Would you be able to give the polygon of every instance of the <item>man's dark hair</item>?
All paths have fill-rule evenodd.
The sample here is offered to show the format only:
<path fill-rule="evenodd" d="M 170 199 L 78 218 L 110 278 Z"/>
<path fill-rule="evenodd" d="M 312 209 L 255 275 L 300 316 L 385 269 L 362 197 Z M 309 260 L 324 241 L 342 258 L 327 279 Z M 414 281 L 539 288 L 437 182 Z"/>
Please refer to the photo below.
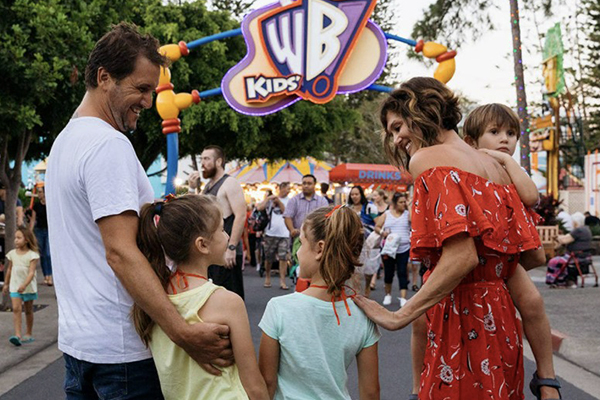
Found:
<path fill-rule="evenodd" d="M 224 150 L 219 146 L 215 145 L 209 145 L 204 148 L 203 151 L 208 150 L 213 150 L 215 154 L 215 162 L 218 158 L 222 159 L 222 166 L 225 167 L 226 159 Z"/>
<path fill-rule="evenodd" d="M 322 194 L 326 194 L 330 187 L 328 183 L 321 183 L 320 188 L 320 190 Z"/>
<path fill-rule="evenodd" d="M 304 178 L 311 178 L 313 179 L 315 184 L 317 183 L 317 180 L 315 176 L 311 174 L 307 174 L 302 177 L 302 180 L 304 180 Z"/>
<path fill-rule="evenodd" d="M 153 64 L 159 66 L 168 66 L 168 59 L 159 53 L 158 54 L 159 44 L 158 40 L 149 34 L 142 35 L 138 31 L 136 25 L 122 22 L 116 25 L 97 42 L 89 57 L 85 72 L 85 82 L 87 90 L 98 87 L 97 78 L 98 70 L 101 66 L 118 82 L 130 75 L 134 70 L 137 59 L 140 55 L 145 57 Z"/>

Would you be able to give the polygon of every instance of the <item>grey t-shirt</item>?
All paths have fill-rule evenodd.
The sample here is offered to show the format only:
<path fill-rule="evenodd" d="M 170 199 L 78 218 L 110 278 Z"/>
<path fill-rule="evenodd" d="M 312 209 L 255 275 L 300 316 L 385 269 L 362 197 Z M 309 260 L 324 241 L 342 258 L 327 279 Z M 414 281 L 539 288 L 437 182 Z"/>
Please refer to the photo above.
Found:
<path fill-rule="evenodd" d="M 574 242 L 567 245 L 567 250 L 571 252 L 576 251 L 584 251 L 592 249 L 592 234 L 590 228 L 587 226 L 582 226 L 574 229 L 569 234 L 574 238 Z"/>

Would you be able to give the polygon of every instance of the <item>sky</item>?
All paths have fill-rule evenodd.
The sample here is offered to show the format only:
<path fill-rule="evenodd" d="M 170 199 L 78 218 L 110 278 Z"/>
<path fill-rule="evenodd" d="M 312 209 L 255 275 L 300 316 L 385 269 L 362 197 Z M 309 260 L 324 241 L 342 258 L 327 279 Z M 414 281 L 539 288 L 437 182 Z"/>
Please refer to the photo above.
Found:
<path fill-rule="evenodd" d="M 515 79 L 512 54 L 512 41 L 509 2 L 497 0 L 498 9 L 492 10 L 491 16 L 497 28 L 485 34 L 473 42 L 465 42 L 457 51 L 455 75 L 448 84 L 450 88 L 463 94 L 471 100 L 481 104 L 493 102 L 503 103 L 514 108 L 516 104 L 516 90 L 511 84 Z M 523 44 L 523 62 L 528 68 L 525 72 L 528 99 L 539 103 L 542 99 L 542 79 L 541 54 L 536 53 L 532 45 L 539 43 L 538 35 L 533 21 L 521 18 L 521 36 Z M 396 10 L 397 26 L 393 34 L 412 39 L 411 34 L 414 23 L 421 17 L 423 12 L 433 1 L 429 0 L 416 1 L 396 0 L 382 0 L 392 1 L 399 6 Z M 400 61 L 397 72 L 402 80 L 417 76 L 432 76 L 437 64 L 430 67 L 416 60 L 409 60 L 406 56 L 406 45 L 400 43 L 395 46 L 400 53 Z M 567 22 L 568 16 L 574 7 L 575 0 L 555 1 L 557 14 L 562 15 L 563 23 Z M 557 22 L 562 22 L 559 16 L 547 18 L 538 13 L 537 18 L 540 32 L 545 32 Z M 256 0 L 252 8 L 257 8 L 274 2 L 274 0 Z M 565 64 L 569 65 L 569 60 L 565 59 Z"/>

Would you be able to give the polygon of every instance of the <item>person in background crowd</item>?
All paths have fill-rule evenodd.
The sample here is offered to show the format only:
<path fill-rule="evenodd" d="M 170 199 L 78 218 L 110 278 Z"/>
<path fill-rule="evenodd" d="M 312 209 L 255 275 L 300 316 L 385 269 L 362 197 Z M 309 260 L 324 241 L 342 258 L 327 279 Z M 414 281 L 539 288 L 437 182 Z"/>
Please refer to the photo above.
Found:
<path fill-rule="evenodd" d="M 548 271 L 560 270 L 560 265 L 567 262 L 571 256 L 571 253 L 583 252 L 588 254 L 592 248 L 592 234 L 589 226 L 585 226 L 585 215 L 579 212 L 575 212 L 571 217 L 573 225 L 573 229 L 569 233 L 558 236 L 554 239 L 558 246 L 566 245 L 566 250 L 565 255 L 553 257 L 548 263 Z M 564 284 L 570 288 L 576 288 L 577 272 L 576 270 L 572 269 L 570 274 L 567 274 Z"/>
<path fill-rule="evenodd" d="M 271 287 L 271 267 L 277 261 L 279 265 L 279 271 L 280 289 L 289 290 L 285 279 L 290 249 L 290 234 L 286 227 L 283 215 L 289 200 L 288 195 L 290 190 L 290 186 L 289 182 L 282 182 L 279 186 L 277 195 L 271 195 L 265 198 L 265 200 L 256 206 L 259 211 L 266 210 L 269 217 L 269 223 L 264 232 L 263 242 L 265 257 L 264 261 L 265 269 L 265 278 L 264 287 Z"/>
<path fill-rule="evenodd" d="M 29 343 L 34 341 L 32 334 L 33 323 L 34 319 L 33 308 L 33 301 L 38 298 L 37 287 L 37 276 L 36 272 L 37 262 L 39 258 L 38 249 L 35 237 L 31 231 L 24 227 L 18 227 L 15 236 L 15 248 L 6 255 L 8 262 L 6 279 L 8 283 L 3 286 L 3 294 L 10 294 L 12 305 L 14 329 L 15 334 L 9 338 L 10 343 L 16 346 L 20 346 L 24 343 Z M 26 334 L 22 337 L 22 312 L 24 308 L 26 319 Z"/>
<path fill-rule="evenodd" d="M 72 118 L 54 142 L 49 155 L 45 181 L 49 235 L 59 315 L 58 347 L 64 354 L 66 378 L 64 387 L 67 399 L 97 399 L 99 393 L 118 397 L 122 400 L 133 399 L 155 400 L 163 398 L 155 365 L 150 352 L 137 334 L 130 315 L 134 301 L 161 327 L 173 342 L 183 349 L 206 370 L 217 375 L 221 374 L 218 368 L 232 365 L 228 326 L 211 323 L 188 324 L 173 306 L 147 260 L 137 246 L 139 212 L 143 204 L 154 201 L 153 189 L 130 141 L 124 134 L 135 130 L 140 112 L 152 106 L 152 95 L 158 83 L 161 66 L 166 66 L 169 61 L 158 53 L 159 43 L 153 36 L 140 34 L 135 26 L 127 23 L 119 23 L 97 42 L 89 57 L 85 73 L 86 94 Z"/>
<path fill-rule="evenodd" d="M 383 255 L 385 295 L 383 301 L 384 306 L 390 305 L 392 301 L 391 293 L 394 274 L 396 274 L 399 282 L 400 294 L 399 300 L 401 308 L 407 303 L 408 273 L 407 267 L 409 259 L 411 227 L 410 218 L 410 213 L 407 209 L 407 200 L 405 195 L 397 192 L 393 195 L 389 210 L 385 211 L 377 220 L 377 225 L 375 228 L 375 232 L 380 234 L 384 240 L 390 234 L 394 234 L 400 236 L 395 258 L 385 255 Z"/>
<path fill-rule="evenodd" d="M 5 209 L 6 193 L 6 189 L 0 181 L 0 223 L 4 223 L 6 218 L 5 217 Z M 23 226 L 24 220 L 24 212 L 23 207 L 21 201 L 17 198 L 16 204 L 16 208 L 17 226 Z M 2 241 L 4 240 L 2 237 Z"/>
<path fill-rule="evenodd" d="M 589 211 L 587 211 L 584 213 L 585 217 L 585 225 L 588 226 L 600 226 L 600 218 L 599 218 L 595 216 L 591 215 Z"/>
<path fill-rule="evenodd" d="M 327 192 L 329 191 L 330 185 L 327 183 L 324 182 L 320 184 L 320 190 L 321 194 L 327 201 L 330 205 L 334 203 L 334 200 L 329 197 L 328 198 Z"/>
<path fill-rule="evenodd" d="M 311 174 L 303 175 L 302 182 L 302 192 L 290 199 L 283 215 L 286 226 L 293 241 L 292 252 L 292 257 L 295 257 L 299 242 L 298 238 L 300 234 L 300 229 L 307 215 L 314 210 L 318 208 L 328 206 L 328 201 L 323 197 L 316 194 L 316 185 L 317 181 L 315 176 Z"/>
<path fill-rule="evenodd" d="M 246 218 L 246 204 L 242 187 L 236 179 L 226 174 L 224 169 L 226 161 L 223 149 L 218 146 L 211 145 L 204 148 L 201 156 L 202 174 L 205 179 L 209 179 L 202 193 L 206 195 L 214 195 L 219 201 L 223 209 L 223 215 L 225 219 L 224 229 L 230 236 L 225 259 L 227 264 L 223 266 L 214 265 L 209 268 L 209 276 L 214 283 L 236 293 L 244 299 L 244 291 L 242 270 L 243 258 L 243 252 L 241 239 Z"/>
<path fill-rule="evenodd" d="M 357 185 L 353 187 L 350 191 L 347 205 L 360 217 L 363 228 L 363 232 L 366 239 L 373 230 L 375 226 L 374 217 L 378 215 L 376 206 L 367 200 L 362 187 Z M 353 286 L 357 291 L 362 293 L 362 285 L 360 281 L 363 277 L 365 282 L 364 293 L 366 297 L 370 296 L 371 287 L 370 284 L 373 276 L 377 271 L 380 262 L 379 251 L 376 249 L 369 249 L 363 244 L 360 259 L 362 266 L 356 269 L 355 275 L 353 277 Z"/>
<path fill-rule="evenodd" d="M 30 222 L 30 229 L 32 229 L 37 239 L 39 249 L 41 265 L 44 277 L 44 283 L 49 286 L 53 286 L 51 258 L 49 244 L 46 204 L 44 187 L 43 185 L 38 187 L 36 192 L 38 196 L 39 201 L 35 202 L 32 211 Z"/>
<path fill-rule="evenodd" d="M 388 197 L 385 191 L 380 188 L 372 193 L 371 198 L 373 203 L 377 208 L 377 216 L 374 221 L 377 222 L 377 220 L 385 211 L 389 209 Z M 378 269 L 376 274 L 373 275 L 370 285 L 371 290 L 376 290 L 376 283 L 380 276 L 380 272 L 383 265 L 380 261 L 380 265 Z"/>

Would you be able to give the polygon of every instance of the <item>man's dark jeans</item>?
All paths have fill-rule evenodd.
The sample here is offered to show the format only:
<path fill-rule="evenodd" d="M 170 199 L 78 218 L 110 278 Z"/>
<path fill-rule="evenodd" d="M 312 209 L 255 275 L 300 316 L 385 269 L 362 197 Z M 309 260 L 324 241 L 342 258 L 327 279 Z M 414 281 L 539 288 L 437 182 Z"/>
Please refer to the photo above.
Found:
<path fill-rule="evenodd" d="M 158 375 L 153 360 L 149 359 L 135 362 L 119 364 L 97 364 L 81 361 L 64 353 L 65 367 L 65 380 L 64 387 L 67 400 L 128 400 L 132 399 L 147 400 L 163 400 Z"/>

